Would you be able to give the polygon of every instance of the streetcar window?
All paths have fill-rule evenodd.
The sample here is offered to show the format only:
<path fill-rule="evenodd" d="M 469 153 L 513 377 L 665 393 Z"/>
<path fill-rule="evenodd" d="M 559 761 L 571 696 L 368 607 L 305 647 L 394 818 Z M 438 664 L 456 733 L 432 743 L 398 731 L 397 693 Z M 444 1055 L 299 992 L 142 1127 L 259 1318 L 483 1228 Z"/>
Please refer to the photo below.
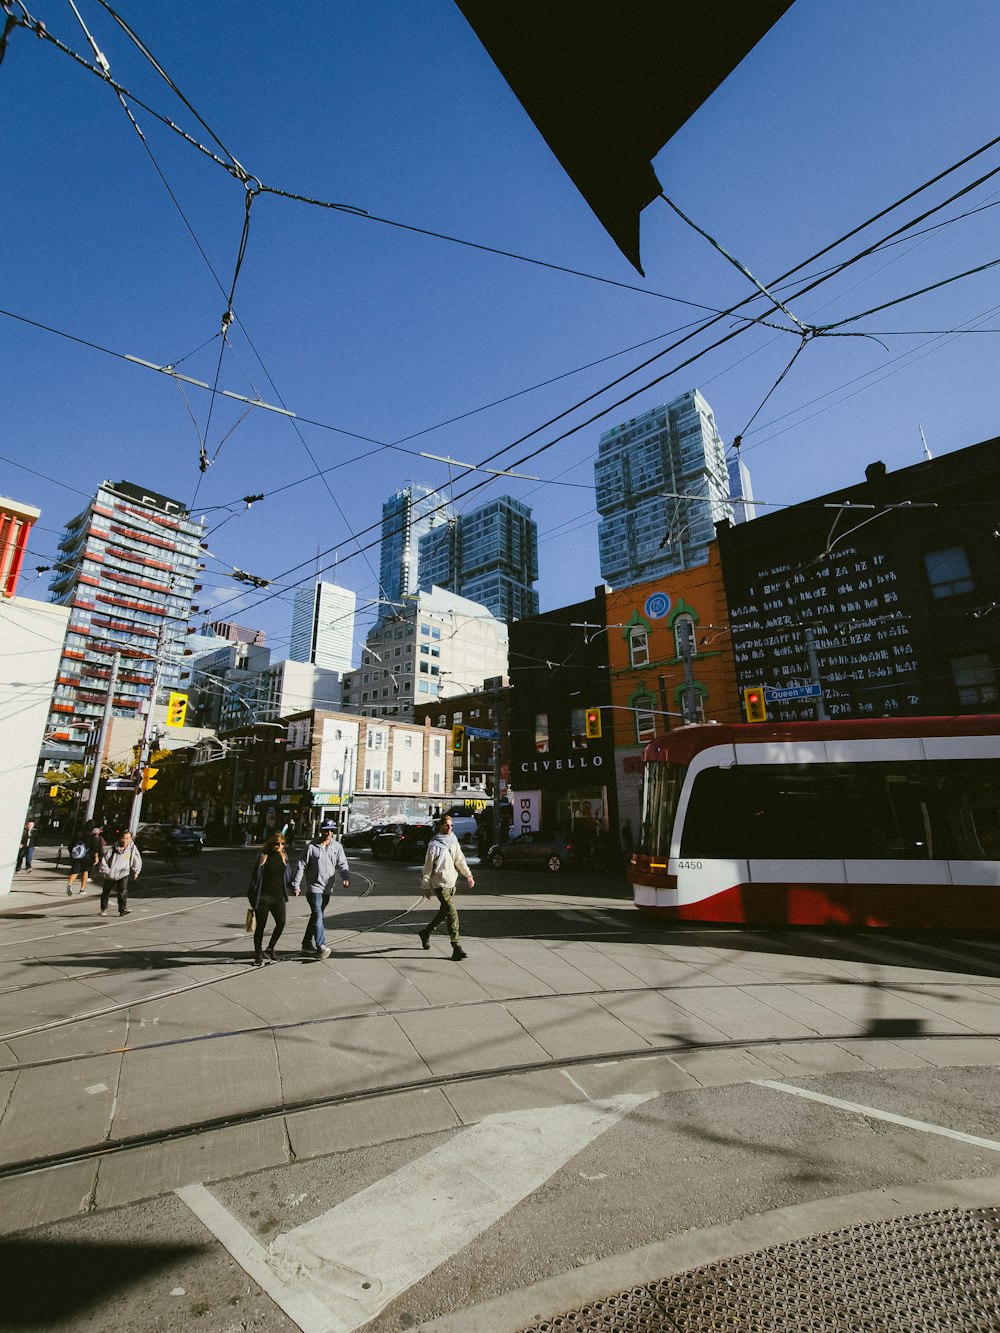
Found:
<path fill-rule="evenodd" d="M 671 837 L 680 793 L 687 771 L 686 766 L 658 763 L 646 764 L 642 819 L 638 850 L 640 854 L 657 859 L 666 859 L 670 853 Z"/>
<path fill-rule="evenodd" d="M 1000 860 L 1000 762 L 992 759 L 869 763 L 747 765 L 702 771 L 694 781 L 682 830 L 680 856 L 729 859 Z"/>

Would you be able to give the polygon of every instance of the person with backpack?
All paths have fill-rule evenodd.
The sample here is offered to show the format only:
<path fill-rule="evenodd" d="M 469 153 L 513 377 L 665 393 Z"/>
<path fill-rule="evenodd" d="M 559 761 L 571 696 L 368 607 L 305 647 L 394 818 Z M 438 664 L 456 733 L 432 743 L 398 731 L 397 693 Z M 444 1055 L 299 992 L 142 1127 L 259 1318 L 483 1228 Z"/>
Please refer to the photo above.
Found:
<path fill-rule="evenodd" d="M 133 842 L 130 830 L 126 828 L 104 852 L 100 859 L 99 867 L 102 880 L 102 889 L 99 914 L 106 915 L 112 887 L 116 890 L 119 916 L 129 915 L 131 910 L 127 905 L 128 885 L 136 880 L 142 869 L 142 857 Z"/>
<path fill-rule="evenodd" d="M 99 837 L 99 825 L 93 824 L 80 833 L 74 833 L 71 837 L 69 852 L 71 861 L 70 872 L 66 888 L 67 895 L 72 896 L 74 882 L 79 876 L 80 882 L 79 894 L 84 894 L 89 874 L 94 873 L 94 868 L 99 862 L 103 849 L 103 840 Z"/>

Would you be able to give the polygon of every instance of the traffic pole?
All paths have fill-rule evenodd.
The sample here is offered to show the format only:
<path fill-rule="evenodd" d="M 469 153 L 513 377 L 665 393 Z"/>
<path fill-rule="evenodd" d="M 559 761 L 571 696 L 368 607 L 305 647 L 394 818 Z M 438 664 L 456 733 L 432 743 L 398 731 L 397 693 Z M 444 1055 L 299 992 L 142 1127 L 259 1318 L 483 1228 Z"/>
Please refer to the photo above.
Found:
<path fill-rule="evenodd" d="M 89 825 L 95 814 L 100 782 L 102 763 L 110 725 L 114 696 L 121 659 L 121 654 L 117 651 L 113 654 L 109 678 L 108 689 L 98 739 L 94 770 L 91 781 L 84 821 Z"/>

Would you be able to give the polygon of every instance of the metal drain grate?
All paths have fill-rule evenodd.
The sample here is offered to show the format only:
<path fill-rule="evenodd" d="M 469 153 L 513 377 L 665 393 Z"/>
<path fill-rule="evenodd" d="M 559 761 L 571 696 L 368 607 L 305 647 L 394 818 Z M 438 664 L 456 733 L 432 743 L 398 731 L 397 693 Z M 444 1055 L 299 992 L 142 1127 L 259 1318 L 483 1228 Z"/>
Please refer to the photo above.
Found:
<path fill-rule="evenodd" d="M 536 1323 L 522 1333 L 746 1333 L 961 1333 L 998 1333 L 1000 1329 L 1000 1208 L 968 1211 L 953 1209 L 863 1225 L 723 1261 L 595 1301 L 575 1311 Z"/>

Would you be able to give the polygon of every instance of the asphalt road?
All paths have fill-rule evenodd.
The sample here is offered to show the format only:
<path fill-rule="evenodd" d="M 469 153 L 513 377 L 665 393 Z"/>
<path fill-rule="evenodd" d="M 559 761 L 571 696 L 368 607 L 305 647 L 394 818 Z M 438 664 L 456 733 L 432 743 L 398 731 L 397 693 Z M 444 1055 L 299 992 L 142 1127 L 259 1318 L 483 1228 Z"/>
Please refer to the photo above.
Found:
<path fill-rule="evenodd" d="M 425 955 L 414 933 L 426 918 L 417 868 L 354 858 L 351 896 L 336 895 L 327 920 L 334 956 L 253 971 L 240 925 L 250 853 L 214 851 L 166 878 L 155 864 L 129 918 L 99 918 L 94 900 L 46 901 L 0 923 L 0 1211 L 6 1294 L 0 1328 L 242 1331 L 430 1328 L 513 1333 L 539 1303 L 554 1315 L 584 1294 L 629 1287 L 641 1267 L 678 1253 L 695 1264 L 706 1228 L 734 1228 L 736 1248 L 759 1248 L 786 1234 L 798 1209 L 822 1207 L 832 1229 L 865 1215 L 872 1196 L 918 1211 L 953 1197 L 953 1182 L 977 1182 L 1000 1203 L 1000 1121 L 995 1076 L 1000 1057 L 1000 949 L 987 939 L 659 929 L 632 910 L 622 881 L 475 869 L 477 890 L 460 895 L 468 962 L 452 964 L 445 936 Z M 306 911 L 297 903 L 280 948 L 297 946 Z"/>

